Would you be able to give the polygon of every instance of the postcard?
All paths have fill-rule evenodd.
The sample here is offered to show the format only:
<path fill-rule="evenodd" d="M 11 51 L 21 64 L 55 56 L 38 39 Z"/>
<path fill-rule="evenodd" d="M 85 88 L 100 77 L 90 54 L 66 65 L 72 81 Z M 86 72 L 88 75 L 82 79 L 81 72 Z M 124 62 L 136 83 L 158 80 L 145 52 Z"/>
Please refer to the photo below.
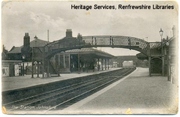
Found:
<path fill-rule="evenodd" d="M 120 114 L 178 114 L 178 89 L 179 85 L 178 80 L 178 12 L 179 14 L 177 1 L 134 1 L 118 0 L 114 1 L 104 0 L 92 1 L 72 0 L 30 0 L 26 1 L 22 0 L 5 0 L 1 2 L 2 18 L 1 25 L 2 29 L 1 35 L 2 54 L 1 74 L 2 94 L 2 112 L 5 114 L 90 114 Z"/>

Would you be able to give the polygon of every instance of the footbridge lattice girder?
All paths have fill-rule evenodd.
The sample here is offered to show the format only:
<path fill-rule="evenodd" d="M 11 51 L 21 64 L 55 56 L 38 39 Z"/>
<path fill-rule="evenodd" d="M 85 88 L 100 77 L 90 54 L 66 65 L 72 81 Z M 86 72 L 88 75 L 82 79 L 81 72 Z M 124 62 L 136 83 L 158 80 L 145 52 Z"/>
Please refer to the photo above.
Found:
<path fill-rule="evenodd" d="M 121 48 L 125 48 L 135 50 L 140 52 L 148 56 L 149 54 L 150 43 L 147 42 L 142 39 L 133 37 L 123 36 L 81 36 L 83 37 L 75 38 L 66 38 L 66 37 L 60 40 L 52 42 L 46 45 L 45 48 L 46 57 L 49 58 L 55 54 L 62 51 L 73 49 L 89 47 L 108 47 Z"/>

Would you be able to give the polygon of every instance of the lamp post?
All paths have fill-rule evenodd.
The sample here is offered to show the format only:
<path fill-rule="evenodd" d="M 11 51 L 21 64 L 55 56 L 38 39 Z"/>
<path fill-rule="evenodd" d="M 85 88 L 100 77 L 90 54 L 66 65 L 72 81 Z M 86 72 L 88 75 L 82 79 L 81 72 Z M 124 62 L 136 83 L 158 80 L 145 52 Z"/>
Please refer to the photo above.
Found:
<path fill-rule="evenodd" d="M 162 27 L 159 32 L 161 37 L 161 43 L 162 41 L 163 32 Z"/>
<path fill-rule="evenodd" d="M 34 78 L 34 71 L 33 73 L 34 69 L 33 70 L 34 62 L 34 48 L 32 46 L 32 78 Z"/>
<path fill-rule="evenodd" d="M 22 74 L 24 77 L 24 65 L 25 55 L 22 55 L 23 62 L 22 60 L 23 64 Z"/>
<path fill-rule="evenodd" d="M 166 54 L 167 58 L 167 73 L 168 81 L 171 81 L 170 76 L 170 68 L 169 55 L 169 41 L 167 40 L 166 44 L 167 50 L 166 48 L 167 52 L 167 56 Z"/>
<path fill-rule="evenodd" d="M 36 44 L 37 36 L 34 37 L 35 41 L 35 45 L 33 46 L 32 47 L 32 78 L 34 78 L 34 67 L 33 69 L 34 65 L 34 47 L 36 47 Z"/>
<path fill-rule="evenodd" d="M 164 55 L 163 52 L 164 54 L 163 49 L 163 39 L 162 41 L 163 32 L 162 27 L 159 32 L 161 37 L 161 50 L 162 62 L 162 74 L 164 77 Z"/>
<path fill-rule="evenodd" d="M 35 75 L 36 73 L 38 78 L 37 68 L 38 70 L 37 66 L 38 62 L 36 61 L 34 61 L 35 69 Z"/>
<path fill-rule="evenodd" d="M 148 48 L 149 54 L 148 59 L 149 71 L 149 75 L 151 78 L 151 53 L 150 42 L 148 42 Z"/>
<path fill-rule="evenodd" d="M 37 76 L 39 79 L 40 69 L 41 62 L 37 62 Z"/>

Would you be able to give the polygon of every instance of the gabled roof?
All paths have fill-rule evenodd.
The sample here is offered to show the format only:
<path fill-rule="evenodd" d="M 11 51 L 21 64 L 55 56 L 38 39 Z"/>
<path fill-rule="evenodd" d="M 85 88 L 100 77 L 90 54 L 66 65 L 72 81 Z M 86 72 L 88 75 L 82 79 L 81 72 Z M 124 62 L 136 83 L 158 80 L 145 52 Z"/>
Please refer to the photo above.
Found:
<path fill-rule="evenodd" d="M 41 47 L 45 46 L 48 42 L 49 41 L 45 41 L 37 38 L 36 39 L 31 41 L 30 43 L 30 47 Z M 21 48 L 24 46 L 17 47 L 13 46 L 12 48 L 8 53 L 12 54 L 15 53 L 13 54 L 21 53 Z"/>
<path fill-rule="evenodd" d="M 23 47 L 17 47 L 13 46 L 12 49 L 7 53 L 12 53 L 10 54 L 15 53 L 21 53 L 21 48 Z"/>
<path fill-rule="evenodd" d="M 48 42 L 49 41 L 45 41 L 40 39 L 36 39 L 30 42 L 30 47 L 41 47 L 45 46 Z"/>

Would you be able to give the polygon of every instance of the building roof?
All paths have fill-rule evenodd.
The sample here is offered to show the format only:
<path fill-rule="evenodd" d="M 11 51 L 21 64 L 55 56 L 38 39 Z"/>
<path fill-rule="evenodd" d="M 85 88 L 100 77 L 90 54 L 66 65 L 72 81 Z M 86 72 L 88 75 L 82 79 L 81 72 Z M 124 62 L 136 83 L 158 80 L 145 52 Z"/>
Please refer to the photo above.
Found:
<path fill-rule="evenodd" d="M 21 63 L 23 61 L 19 60 L 2 60 L 2 63 Z"/>
<path fill-rule="evenodd" d="M 148 58 L 148 56 L 142 53 L 138 53 L 137 55 L 136 53 L 136 57 L 141 60 L 147 60 Z"/>
<path fill-rule="evenodd" d="M 48 42 L 49 41 L 45 41 L 37 38 L 36 39 L 30 42 L 30 47 L 41 47 L 45 46 Z"/>
<path fill-rule="evenodd" d="M 30 47 L 41 47 L 45 46 L 48 42 L 49 41 L 45 41 L 37 38 L 36 39 L 31 41 L 30 43 Z M 21 48 L 24 46 L 17 47 L 13 46 L 12 48 L 8 53 L 14 54 L 13 53 L 15 54 L 20 53 L 21 53 Z"/>
<path fill-rule="evenodd" d="M 79 53 L 80 54 L 94 54 L 98 56 L 106 57 L 110 58 L 114 57 L 114 56 L 110 54 L 103 51 L 98 50 L 93 48 L 80 48 L 82 49 L 78 49 L 68 50 L 64 52 L 66 53 L 75 54 Z"/>
<path fill-rule="evenodd" d="M 21 53 L 21 48 L 23 47 L 17 47 L 13 46 L 12 49 L 7 53 L 12 53 L 10 54 L 15 53 Z"/>

